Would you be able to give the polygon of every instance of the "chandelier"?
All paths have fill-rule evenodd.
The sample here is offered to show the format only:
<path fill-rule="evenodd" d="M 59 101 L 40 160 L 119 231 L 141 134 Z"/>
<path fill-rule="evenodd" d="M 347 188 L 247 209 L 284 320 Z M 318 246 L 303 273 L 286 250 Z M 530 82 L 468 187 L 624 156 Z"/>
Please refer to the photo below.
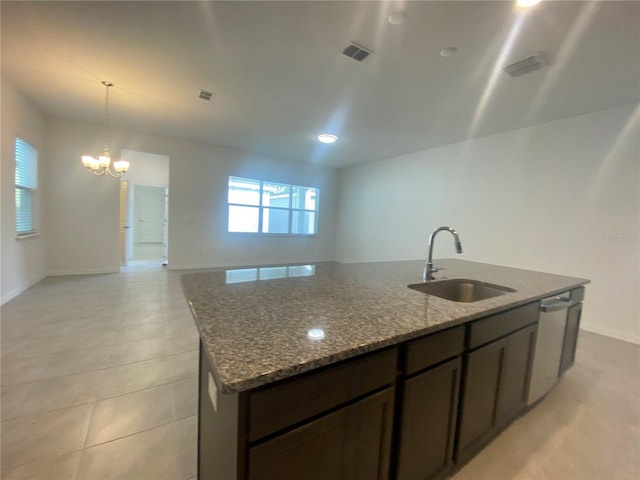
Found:
<path fill-rule="evenodd" d="M 83 165 L 93 173 L 94 175 L 101 176 L 108 174 L 113 177 L 121 177 L 125 174 L 129 167 L 129 162 L 122 160 L 112 162 L 115 173 L 110 169 L 111 159 L 109 151 L 109 139 L 106 135 L 103 154 L 95 158 L 89 155 L 84 155 L 81 157 Z M 104 80 L 102 83 L 106 88 L 105 109 L 105 123 L 108 130 L 109 127 L 109 90 L 114 84 Z"/>

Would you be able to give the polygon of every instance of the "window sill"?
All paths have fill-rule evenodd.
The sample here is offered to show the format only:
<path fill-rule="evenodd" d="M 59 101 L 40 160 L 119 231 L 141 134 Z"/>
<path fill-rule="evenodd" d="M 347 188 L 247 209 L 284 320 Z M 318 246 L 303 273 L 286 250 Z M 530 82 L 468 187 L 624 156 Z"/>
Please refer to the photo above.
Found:
<path fill-rule="evenodd" d="M 300 238 L 318 238 L 319 234 L 289 234 L 267 233 L 245 232 L 227 232 L 227 234 L 236 236 L 257 237 L 265 238 L 270 237 Z"/>
<path fill-rule="evenodd" d="M 16 235 L 16 240 L 20 240 L 30 238 L 36 237 L 40 235 L 40 232 L 31 232 L 33 233 L 29 233 L 21 235 Z"/>

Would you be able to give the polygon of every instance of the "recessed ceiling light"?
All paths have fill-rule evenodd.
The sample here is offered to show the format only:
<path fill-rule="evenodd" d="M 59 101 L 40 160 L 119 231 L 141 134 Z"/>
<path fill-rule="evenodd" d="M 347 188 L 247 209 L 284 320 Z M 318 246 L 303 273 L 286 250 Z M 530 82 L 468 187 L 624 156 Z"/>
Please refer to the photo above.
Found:
<path fill-rule="evenodd" d="M 318 134 L 317 139 L 321 142 L 326 144 L 330 144 L 336 142 L 338 138 L 337 136 L 330 134 Z"/>
<path fill-rule="evenodd" d="M 540 0 L 517 0 L 517 5 L 524 8 L 530 7 L 540 2 Z"/>
<path fill-rule="evenodd" d="M 403 12 L 396 12 L 391 14 L 390 14 L 388 18 L 388 22 L 393 25 L 398 25 L 403 23 L 407 15 Z"/>
<path fill-rule="evenodd" d="M 456 54 L 458 49 L 454 46 L 450 46 L 450 47 L 443 48 L 440 52 L 440 56 L 445 57 L 450 57 Z"/>

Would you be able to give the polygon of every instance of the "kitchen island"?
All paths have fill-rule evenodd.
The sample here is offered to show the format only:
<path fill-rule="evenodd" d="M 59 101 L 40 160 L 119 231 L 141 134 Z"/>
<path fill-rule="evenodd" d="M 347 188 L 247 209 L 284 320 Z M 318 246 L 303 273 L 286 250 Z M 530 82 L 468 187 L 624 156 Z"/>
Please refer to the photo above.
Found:
<path fill-rule="evenodd" d="M 509 288 L 508 293 L 474 302 L 455 302 L 410 289 L 407 285 L 421 283 L 422 262 L 394 262 L 359 264 L 319 263 L 311 265 L 226 269 L 183 275 L 183 288 L 201 335 L 199 446 L 199 474 L 201 479 L 321 478 L 427 478 L 447 475 L 466 461 L 524 410 L 537 328 L 539 299 L 562 292 L 581 293 L 588 280 L 458 260 L 438 260 L 436 280 L 461 278 Z M 575 339 L 565 343 L 575 351 Z"/>

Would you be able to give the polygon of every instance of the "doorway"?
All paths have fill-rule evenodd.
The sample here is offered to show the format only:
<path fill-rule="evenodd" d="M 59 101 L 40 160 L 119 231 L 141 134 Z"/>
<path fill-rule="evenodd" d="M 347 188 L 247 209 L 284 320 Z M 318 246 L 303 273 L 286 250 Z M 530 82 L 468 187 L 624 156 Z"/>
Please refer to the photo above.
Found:
<path fill-rule="evenodd" d="M 165 226 L 167 222 L 166 214 L 167 196 L 167 189 L 162 187 L 139 185 L 133 185 L 133 218 L 132 227 L 133 245 L 132 260 L 139 261 L 157 261 L 163 264 L 166 260 L 165 253 L 166 249 Z"/>
<path fill-rule="evenodd" d="M 122 182 L 120 200 L 121 211 L 120 240 L 121 262 L 122 266 L 134 264 L 159 267 L 168 265 L 168 239 L 169 225 L 168 208 L 169 156 L 129 150 L 121 150 L 121 158 L 130 162 L 130 167 L 126 175 L 127 180 Z"/>
<path fill-rule="evenodd" d="M 119 214 L 120 218 L 119 246 L 120 252 L 120 266 L 126 266 L 128 257 L 127 240 L 127 233 L 130 228 L 128 220 L 128 201 L 129 181 L 121 181 L 120 186 L 120 210 Z"/>

